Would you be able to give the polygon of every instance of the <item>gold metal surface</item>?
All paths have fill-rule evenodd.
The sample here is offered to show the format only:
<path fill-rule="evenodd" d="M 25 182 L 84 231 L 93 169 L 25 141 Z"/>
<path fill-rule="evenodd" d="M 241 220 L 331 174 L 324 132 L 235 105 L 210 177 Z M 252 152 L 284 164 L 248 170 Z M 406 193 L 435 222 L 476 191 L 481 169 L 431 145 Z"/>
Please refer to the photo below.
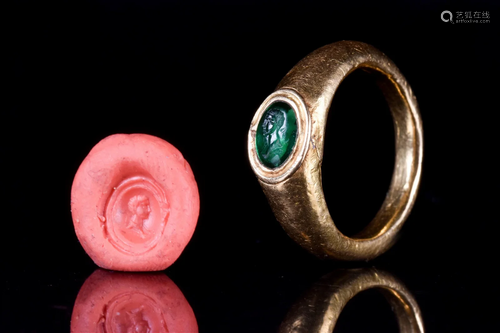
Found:
<path fill-rule="evenodd" d="M 362 291 L 373 288 L 379 289 L 388 301 L 396 316 L 401 333 L 423 333 L 424 329 L 422 316 L 417 302 L 405 286 L 396 278 L 388 273 L 373 268 L 365 269 L 338 270 L 323 277 L 310 288 L 290 309 L 280 327 L 279 333 L 332 333 L 341 312 L 349 300 Z"/>
<path fill-rule="evenodd" d="M 368 260 L 376 257 L 390 248 L 414 204 L 420 179 L 423 153 L 422 126 L 416 100 L 407 82 L 393 62 L 377 49 L 364 43 L 351 41 L 341 41 L 323 47 L 313 52 L 300 61 L 280 82 L 275 92 L 268 97 L 258 109 L 252 121 L 248 136 L 248 151 L 250 163 L 266 195 L 276 217 L 290 237 L 310 252 L 320 257 L 344 260 Z M 347 75 L 358 69 L 362 69 L 373 74 L 389 105 L 394 120 L 396 149 L 395 168 L 387 196 L 375 218 L 358 234 L 351 238 L 344 235 L 337 229 L 330 215 L 322 189 L 321 170 L 326 123 L 330 104 L 339 85 Z M 277 100 L 288 102 L 295 111 L 298 125 L 297 142 L 290 156 L 280 167 L 273 169 L 265 167 L 257 156 L 255 141 L 257 127 L 261 116 L 268 106 Z"/>

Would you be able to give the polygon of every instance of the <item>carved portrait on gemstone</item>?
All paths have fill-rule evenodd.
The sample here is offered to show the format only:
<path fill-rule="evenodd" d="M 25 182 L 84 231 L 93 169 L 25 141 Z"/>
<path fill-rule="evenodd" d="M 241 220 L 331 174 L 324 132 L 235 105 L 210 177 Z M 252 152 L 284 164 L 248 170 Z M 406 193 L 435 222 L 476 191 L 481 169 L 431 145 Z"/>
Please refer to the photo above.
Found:
<path fill-rule="evenodd" d="M 267 166 L 273 168 L 280 166 L 287 158 L 290 154 L 295 144 L 297 131 L 296 118 L 293 109 L 288 104 L 281 102 L 277 102 L 270 106 L 263 115 L 257 130 L 256 144 L 259 157 L 262 163 Z"/>

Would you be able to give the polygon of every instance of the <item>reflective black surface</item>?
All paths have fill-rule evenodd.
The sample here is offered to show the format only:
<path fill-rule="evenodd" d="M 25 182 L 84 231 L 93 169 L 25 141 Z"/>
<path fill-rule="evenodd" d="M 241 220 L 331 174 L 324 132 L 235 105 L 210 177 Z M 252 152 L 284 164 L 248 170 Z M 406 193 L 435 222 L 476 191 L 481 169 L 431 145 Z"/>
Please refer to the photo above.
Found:
<path fill-rule="evenodd" d="M 496 277 L 499 187 L 497 96 L 498 5 L 492 1 L 402 3 L 389 6 L 368 2 L 348 2 L 194 3 L 151 1 L 82 1 L 69 4 L 21 1 L 8 11 L 7 56 L 8 89 L 2 110 L 0 189 L 2 193 L 1 311 L 0 332 L 68 332 L 75 299 L 84 282 L 97 268 L 77 242 L 69 208 L 71 181 L 81 161 L 98 141 L 113 133 L 145 133 L 162 137 L 177 147 L 191 165 L 199 187 L 201 202 L 200 218 L 195 234 L 179 260 L 164 272 L 178 286 L 193 309 L 201 332 L 276 332 L 292 305 L 322 276 L 339 268 L 377 267 L 401 279 L 418 301 L 427 332 L 496 332 L 499 290 Z M 420 193 L 396 245 L 381 257 L 367 263 L 320 262 L 289 239 L 274 218 L 246 157 L 246 135 L 255 110 L 292 66 L 314 49 L 341 39 L 362 40 L 380 49 L 397 64 L 416 94 L 424 123 L 424 166 Z M 390 114 L 373 81 L 363 73 L 355 73 L 342 84 L 335 97 L 328 123 L 323 170 L 323 184 L 333 218 L 345 234 L 355 234 L 375 214 L 386 193 L 394 163 L 393 132 Z M 349 302 L 339 319 L 335 332 L 397 332 L 397 322 L 387 302 L 376 292 L 368 291 Z M 440 20 L 441 11 L 489 11 L 491 24 L 448 24 Z"/>

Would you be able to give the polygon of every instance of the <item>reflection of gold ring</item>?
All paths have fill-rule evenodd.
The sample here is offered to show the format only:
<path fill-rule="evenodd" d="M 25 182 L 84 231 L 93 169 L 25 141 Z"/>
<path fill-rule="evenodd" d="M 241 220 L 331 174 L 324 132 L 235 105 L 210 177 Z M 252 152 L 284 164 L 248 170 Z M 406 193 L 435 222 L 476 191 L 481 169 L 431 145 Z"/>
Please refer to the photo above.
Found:
<path fill-rule="evenodd" d="M 416 100 L 407 82 L 392 61 L 374 47 L 358 42 L 344 41 L 328 45 L 313 52 L 296 65 L 279 84 L 277 90 L 264 101 L 253 118 L 248 137 L 248 152 L 251 165 L 259 180 L 277 219 L 292 238 L 302 246 L 318 256 L 346 260 L 362 260 L 374 258 L 388 249 L 392 244 L 414 203 L 420 178 L 423 152 L 422 127 Z M 324 197 L 321 180 L 321 169 L 326 122 L 329 108 L 336 89 L 347 75 L 360 68 L 373 73 L 389 105 L 394 120 L 396 148 L 395 167 L 389 191 L 380 211 L 369 225 L 353 238 L 346 237 L 337 229 L 332 220 Z"/>
<path fill-rule="evenodd" d="M 332 332 L 341 312 L 349 300 L 362 291 L 373 288 L 378 288 L 390 303 L 398 321 L 400 332 L 409 333 L 424 333 L 424 328 L 421 313 L 417 303 L 411 294 L 400 281 L 388 273 L 374 269 L 352 269 L 350 270 L 339 270 L 323 277 L 309 289 L 303 297 L 292 306 L 280 327 L 279 333 L 324 332 Z"/>

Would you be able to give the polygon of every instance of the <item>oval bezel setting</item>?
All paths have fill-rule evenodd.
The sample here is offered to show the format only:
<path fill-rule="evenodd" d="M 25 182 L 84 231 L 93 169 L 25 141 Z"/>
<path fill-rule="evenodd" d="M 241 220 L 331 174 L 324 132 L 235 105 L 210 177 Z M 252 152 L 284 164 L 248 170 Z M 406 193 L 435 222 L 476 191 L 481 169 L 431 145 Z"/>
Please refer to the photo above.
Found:
<path fill-rule="evenodd" d="M 298 169 L 305 157 L 310 139 L 311 131 L 310 117 L 303 99 L 295 91 L 288 89 L 281 89 L 274 92 L 265 99 L 253 117 L 248 136 L 248 153 L 251 166 L 257 177 L 262 181 L 268 183 L 278 183 L 286 179 Z M 262 163 L 257 150 L 256 140 L 258 127 L 266 111 L 274 104 L 279 102 L 288 104 L 293 110 L 296 120 L 297 125 L 295 142 L 288 155 L 277 167 L 271 168 Z"/>

